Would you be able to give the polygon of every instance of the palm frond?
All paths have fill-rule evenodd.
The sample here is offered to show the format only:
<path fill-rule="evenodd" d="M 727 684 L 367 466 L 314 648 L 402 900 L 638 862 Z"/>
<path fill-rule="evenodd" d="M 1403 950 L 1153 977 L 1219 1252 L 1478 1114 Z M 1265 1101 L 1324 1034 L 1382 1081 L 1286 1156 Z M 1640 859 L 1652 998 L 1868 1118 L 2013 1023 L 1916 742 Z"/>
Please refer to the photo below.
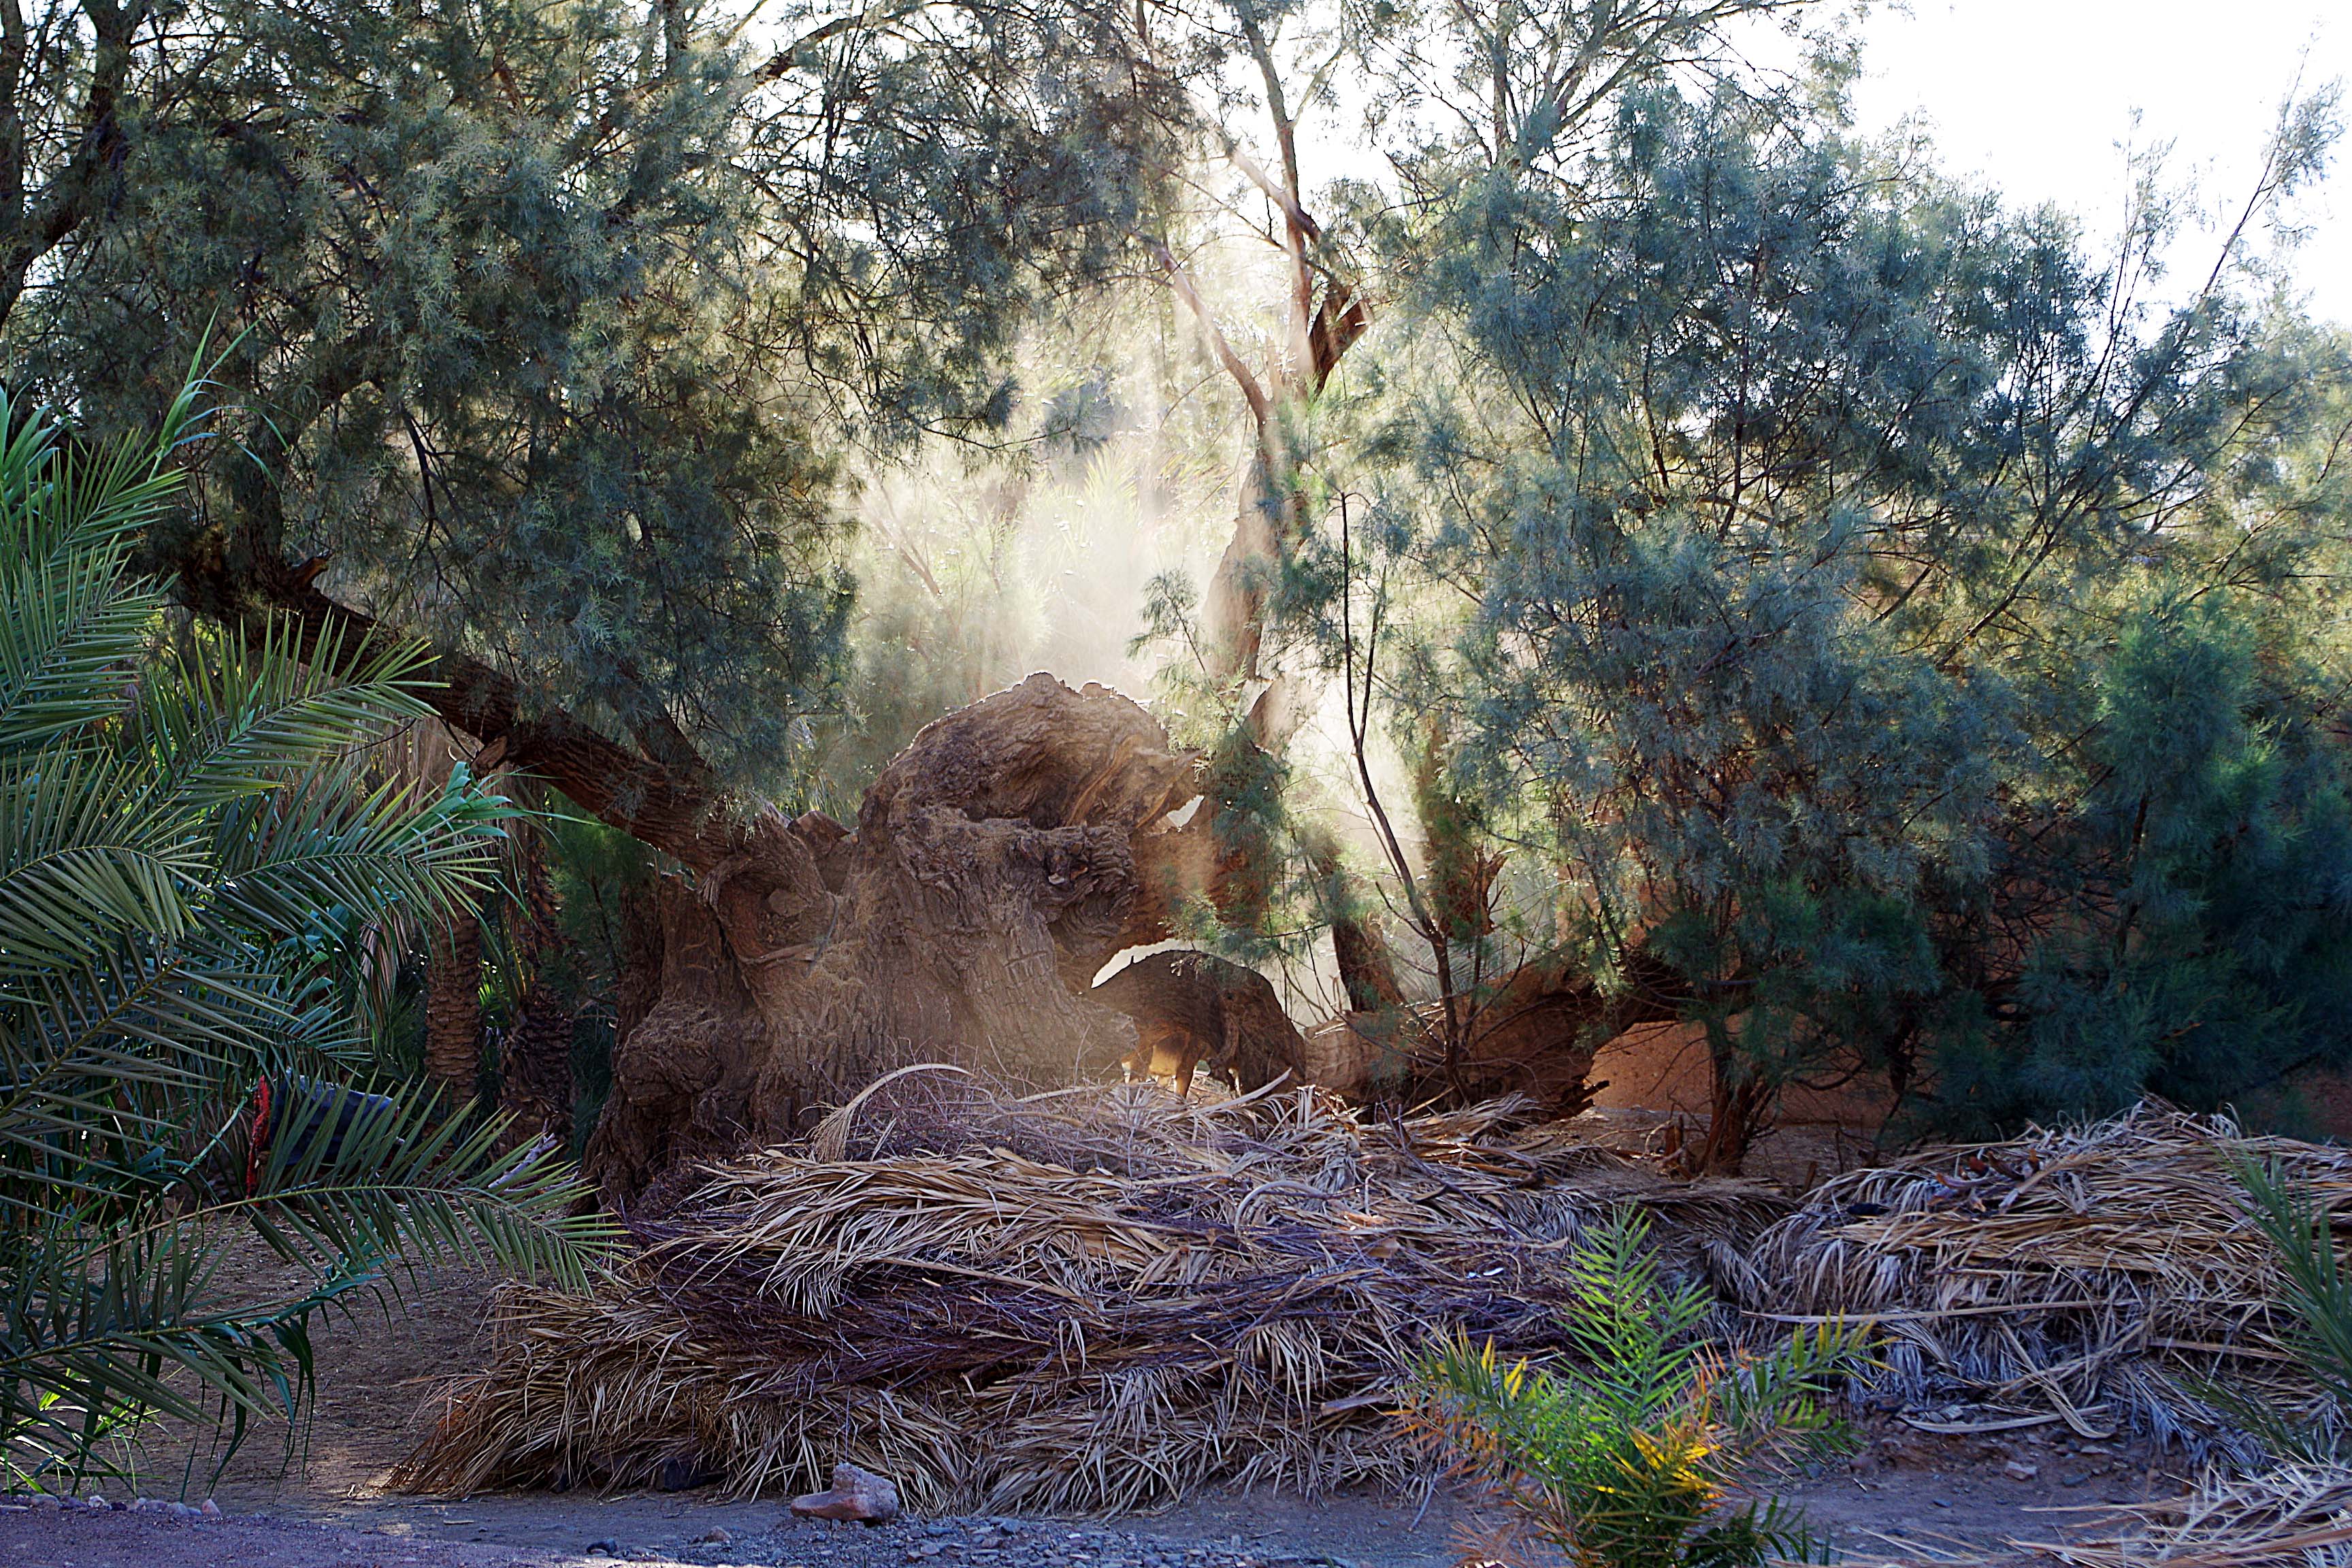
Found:
<path fill-rule="evenodd" d="M 173 402 L 154 439 L 79 456 L 61 448 L 54 422 L 0 395 L 0 756 L 37 745 L 108 718 L 124 706 L 122 679 L 143 650 L 147 632 L 163 603 L 160 592 L 129 575 L 130 552 L 177 490 L 178 476 L 166 461 L 194 424 L 198 407 L 193 381 Z"/>
<path fill-rule="evenodd" d="M 121 571 L 128 551 L 119 544 L 94 552 L 65 553 L 44 558 L 23 554 L 0 565 L 0 755 L 21 752 L 101 721 L 124 707 L 124 676 L 143 651 L 163 601 L 155 593 L 121 591 Z"/>
<path fill-rule="evenodd" d="M 0 1005 L 0 1195 L 10 1192 L 9 1175 L 30 1174 L 41 1184 L 68 1191 L 84 1180 L 106 1181 L 88 1145 L 96 1137 L 142 1139 L 150 1146 L 176 1135 L 190 1108 L 224 1079 L 249 1081 L 281 1058 L 298 1016 L 287 1007 L 282 976 L 252 965 L 258 953 L 237 944 L 168 946 L 125 941 L 114 953 L 75 969 L 29 979 Z"/>
<path fill-rule="evenodd" d="M 226 1421 L 236 1443 L 253 1421 L 293 1415 L 311 1385 L 310 1326 L 320 1311 L 397 1268 L 455 1259 L 545 1273 L 575 1287 L 614 1237 L 568 1167 L 538 1146 L 510 1149 L 504 1121 L 446 1114 L 427 1094 L 361 1092 L 320 1077 L 356 1054 L 362 1024 L 331 982 L 338 953 L 388 910 L 427 916 L 488 885 L 511 808 L 460 771 L 436 797 L 367 781 L 358 752 L 420 713 L 421 651 L 304 647 L 290 629 L 190 636 L 165 648 L 153 635 L 160 596 L 131 574 L 131 546 L 173 494 L 172 449 L 194 417 L 194 386 L 174 404 L 156 441 L 92 452 L 63 447 L 51 424 L 0 404 L 0 1460 L 19 1475 L 73 1474 L 100 1462 L 100 1444 L 157 1413 Z M 308 1284 L 260 1303 L 221 1301 L 214 1265 L 233 1237 L 258 1239 L 300 1267 Z M 257 1150 L 246 1105 L 257 1089 L 338 1109 L 331 1125 L 264 1124 Z"/>
<path fill-rule="evenodd" d="M 360 764 L 349 758 L 284 782 L 269 793 L 232 802 L 215 815 L 215 858 L 221 873 L 215 898 L 222 913 L 266 931 L 302 931 L 306 918 L 317 910 L 340 909 L 376 914 L 395 907 L 429 920 L 486 890 L 495 880 L 503 825 L 516 814 L 505 802 L 481 794 L 463 773 L 436 796 L 418 802 L 397 782 L 365 789 Z"/>
<path fill-rule="evenodd" d="M 1456 1340 L 1436 1345 L 1421 1363 L 1411 1419 L 1453 1451 L 1461 1469 L 1514 1513 L 1523 1532 L 1557 1549 L 1585 1568 L 1753 1568 L 1779 1558 L 1812 1560 L 1822 1552 L 1795 1513 L 1776 1503 L 1727 1515 L 1720 1511 L 1732 1483 L 1778 1448 L 1838 1446 L 1846 1436 L 1827 1407 L 1835 1383 L 1864 1364 L 1861 1336 L 1832 1324 L 1803 1332 L 1760 1357 L 1724 1352 L 1697 1337 L 1714 1305 L 1702 1286 L 1668 1287 L 1643 1216 L 1628 1209 L 1587 1232 L 1570 1264 L 1571 1304 L 1562 1324 L 1579 1353 L 1577 1363 L 1545 1368 L 1502 1362 L 1492 1346 Z"/>
<path fill-rule="evenodd" d="M 141 931 L 166 941 L 181 937 L 193 928 L 192 900 L 208 877 L 208 857 L 197 819 L 159 796 L 151 778 L 127 761 L 54 743 L 30 757 L 0 765 L 0 984 L 15 973 L 74 961 L 99 949 L 122 931 Z"/>
<path fill-rule="evenodd" d="M 207 635 L 193 648 L 177 650 L 144 684 L 139 713 L 143 739 L 160 752 L 159 767 L 185 797 L 206 804 L 272 790 L 289 771 L 309 768 L 398 725 L 431 715 L 417 689 L 429 661 L 425 648 L 396 643 L 355 654 L 346 652 L 341 636 L 331 631 L 313 647 L 302 647 L 292 626 L 273 623 L 256 636 L 238 629 Z"/>
<path fill-rule="evenodd" d="M 219 1260 L 234 1237 L 184 1222 L 92 1247 L 82 1228 L 62 1223 L 45 1234 L 13 1237 L 0 1289 L 0 1415 L 10 1467 L 39 1482 L 45 1471 L 70 1478 L 89 1469 L 103 1440 L 154 1414 L 199 1422 L 225 1417 L 231 1427 L 230 1453 L 256 1418 L 291 1418 L 300 1408 L 314 1381 L 309 1325 L 320 1310 L 372 1283 L 363 1269 L 329 1269 L 295 1294 L 256 1305 L 215 1305 L 207 1300 Z"/>
<path fill-rule="evenodd" d="M 242 1214 L 289 1259 L 372 1256 L 425 1264 L 457 1262 L 549 1275 L 572 1287 L 586 1284 L 588 1259 L 615 1245 L 621 1234 L 610 1217 L 589 1208 L 591 1195 L 571 1170 L 536 1143 L 507 1148 L 513 1122 L 503 1113 L 475 1119 L 445 1115 L 436 1095 L 395 1086 L 377 1094 L 289 1077 L 283 1086 L 289 1103 L 299 1107 L 273 1141 L 252 1194 L 218 1211 Z"/>

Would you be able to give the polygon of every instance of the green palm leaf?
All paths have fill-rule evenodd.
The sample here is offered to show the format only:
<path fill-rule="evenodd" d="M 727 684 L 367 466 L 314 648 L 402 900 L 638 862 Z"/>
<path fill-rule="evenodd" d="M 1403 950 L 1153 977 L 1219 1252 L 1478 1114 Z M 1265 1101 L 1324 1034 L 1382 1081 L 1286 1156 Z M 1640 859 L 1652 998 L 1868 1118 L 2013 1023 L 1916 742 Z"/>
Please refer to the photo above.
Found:
<path fill-rule="evenodd" d="M 22 971 L 68 963 L 99 950 L 123 931 L 145 931 L 165 941 L 185 936 L 193 926 L 192 897 L 199 894 L 210 870 L 201 818 L 158 791 L 152 776 L 131 760 L 55 742 L 27 759 L 0 766 L 0 986 Z"/>
<path fill-rule="evenodd" d="M 193 383 L 174 401 L 154 442 L 79 458 L 59 450 L 54 424 L 17 408 L 0 389 L 0 756 L 98 722 L 120 710 L 121 676 L 141 654 L 163 599 L 127 574 L 131 551 L 177 490 L 177 476 L 164 462 L 193 423 L 196 389 Z"/>
<path fill-rule="evenodd" d="M 52 425 L 0 404 L 0 1460 L 38 1481 L 102 1464 L 100 1444 L 158 1413 L 228 1422 L 233 1447 L 255 1420 L 296 1415 L 311 1386 L 310 1327 L 320 1312 L 398 1268 L 458 1261 L 545 1272 L 576 1286 L 614 1237 L 567 1166 L 537 1147 L 511 1148 L 510 1129 L 398 1089 L 363 1097 L 335 1080 L 362 1026 L 328 982 L 332 948 L 390 910 L 425 921 L 491 884 L 509 806 L 460 774 L 432 798 L 369 781 L 365 750 L 421 713 L 421 652 L 299 645 L 289 629 L 162 637 L 159 593 L 130 574 L 132 545 L 173 498 L 172 451 L 192 424 L 193 393 L 175 402 L 156 441 L 93 454 L 65 449 Z M 226 1303 L 215 1281 L 218 1258 L 243 1237 L 300 1264 L 309 1284 L 274 1301 Z M 263 1084 L 274 1094 L 366 1108 L 319 1137 L 298 1117 L 255 1145 L 248 1102 Z"/>
<path fill-rule="evenodd" d="M 1623 1210 L 1583 1237 L 1566 1268 L 1570 1300 L 1560 1324 L 1575 1352 L 1572 1362 L 1538 1369 L 1459 1338 L 1432 1349 L 1420 1366 L 1410 1419 L 1508 1509 L 1518 1531 L 1583 1568 L 1759 1568 L 1776 1560 L 1818 1560 L 1823 1550 L 1795 1513 L 1774 1502 L 1727 1512 L 1727 1495 L 1744 1474 L 1786 1448 L 1834 1448 L 1846 1436 L 1827 1408 L 1832 1386 L 1865 1364 L 1858 1335 L 1829 1324 L 1758 1355 L 1727 1353 L 1699 1337 L 1715 1304 L 1701 1285 L 1669 1286 L 1642 1215 Z"/>
<path fill-rule="evenodd" d="M 331 634 L 307 651 L 298 646 L 289 628 L 275 626 L 255 640 L 234 633 L 207 636 L 194 650 L 179 652 L 147 683 L 140 717 L 147 739 L 160 751 L 159 766 L 179 792 L 206 803 L 270 790 L 285 771 L 304 768 L 383 733 L 388 727 L 431 714 L 415 688 L 426 664 L 423 649 L 400 645 L 348 659 L 340 638 Z"/>
<path fill-rule="evenodd" d="M 494 851 L 510 808 L 471 789 L 464 779 L 429 801 L 413 802 L 401 785 L 384 784 L 364 792 L 358 765 L 346 762 L 279 784 L 272 793 L 239 801 L 218 813 L 215 856 L 223 875 L 216 895 L 223 912 L 265 931 L 299 931 L 306 912 L 324 907 L 443 909 L 487 889 L 496 879 Z"/>

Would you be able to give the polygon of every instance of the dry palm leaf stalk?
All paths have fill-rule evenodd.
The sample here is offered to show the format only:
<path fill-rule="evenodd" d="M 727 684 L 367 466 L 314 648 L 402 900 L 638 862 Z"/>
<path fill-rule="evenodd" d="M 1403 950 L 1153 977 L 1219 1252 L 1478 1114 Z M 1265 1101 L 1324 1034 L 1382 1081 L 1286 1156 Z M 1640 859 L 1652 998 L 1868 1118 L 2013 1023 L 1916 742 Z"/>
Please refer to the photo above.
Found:
<path fill-rule="evenodd" d="M 1399 1378 L 1431 1334 L 1465 1331 L 1528 1352 L 1552 1346 L 1559 1266 L 1581 1223 L 1624 1201 L 1653 1207 L 1662 1239 L 1696 1266 L 1735 1248 L 1788 1206 L 1761 1187 L 1668 1183 L 1618 1154 L 1544 1134 L 1515 1139 L 1524 1105 L 1370 1125 L 1311 1088 L 1189 1104 L 1149 1086 L 1087 1089 L 1003 1103 L 971 1083 L 845 1108 L 801 1146 L 711 1166 L 659 1216 L 634 1221 L 645 1248 L 588 1298 L 512 1285 L 498 1300 L 493 1363 L 446 1385 L 438 1424 L 400 1475 L 410 1489 L 457 1493 L 515 1485 L 642 1486 L 684 1471 L 719 1478 L 733 1494 L 808 1488 L 845 1458 L 892 1478 L 913 1508 L 1116 1511 L 1163 1503 L 1213 1479 L 1313 1491 L 1355 1481 L 1418 1482 L 1423 1462 L 1398 1440 L 1389 1416 Z"/>
<path fill-rule="evenodd" d="M 2230 1122 L 2147 1103 L 2108 1121 L 1989 1144 L 1932 1150 L 1891 1166 L 1833 1178 L 1761 1238 L 1733 1282 L 1742 1305 L 1768 1321 L 1871 1318 L 1886 1331 L 1887 1384 L 1916 1401 L 1963 1394 L 1977 1410 L 1942 1422 L 1914 1417 L 1927 1429 L 1985 1431 L 2052 1420 L 2097 1437 L 2121 1424 L 2204 1447 L 2220 1424 L 2192 1391 L 2218 1377 L 2296 1405 L 2311 1398 L 2279 1336 L 2288 1325 L 2276 1307 L 2277 1269 L 2229 1166 L 2232 1156 L 2277 1162 L 2289 1181 L 2308 1185 L 2332 1215 L 2352 1195 L 2352 1152 L 2276 1138 L 2242 1139 Z"/>
<path fill-rule="evenodd" d="M 2352 1559 L 2352 1471 L 2336 1465 L 2289 1464 L 2247 1477 L 2215 1475 L 2183 1497 L 2125 1507 L 2100 1523 L 2123 1526 L 2114 1536 L 2080 1542 L 2032 1544 L 2030 1550 L 2076 1568 L 2135 1568 L 2140 1564 L 2166 1563 L 2174 1568 L 2336 1568 Z"/>

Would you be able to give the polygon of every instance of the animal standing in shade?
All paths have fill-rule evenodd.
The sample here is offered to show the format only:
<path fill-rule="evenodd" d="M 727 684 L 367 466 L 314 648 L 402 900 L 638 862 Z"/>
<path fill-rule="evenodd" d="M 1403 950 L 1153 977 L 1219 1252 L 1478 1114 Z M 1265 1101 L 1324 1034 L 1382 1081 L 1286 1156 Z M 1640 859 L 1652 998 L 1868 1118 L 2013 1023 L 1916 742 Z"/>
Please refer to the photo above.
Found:
<path fill-rule="evenodd" d="M 1303 1073 L 1304 1042 L 1269 981 L 1247 967 L 1197 951 L 1166 951 L 1143 956 L 1091 989 L 1093 997 L 1134 1021 L 1139 1044 L 1124 1064 L 1130 1078 L 1149 1075 L 1172 1078 L 1179 1097 L 1186 1095 L 1200 1065 L 1228 1073 L 1244 1092 L 1263 1087 L 1285 1074 Z"/>

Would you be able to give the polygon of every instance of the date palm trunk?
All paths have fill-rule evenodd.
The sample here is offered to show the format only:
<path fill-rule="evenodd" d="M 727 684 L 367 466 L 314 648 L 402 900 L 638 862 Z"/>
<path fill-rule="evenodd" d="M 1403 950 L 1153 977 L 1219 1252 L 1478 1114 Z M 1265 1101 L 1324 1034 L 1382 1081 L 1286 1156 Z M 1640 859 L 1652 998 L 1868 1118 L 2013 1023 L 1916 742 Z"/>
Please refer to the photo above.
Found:
<path fill-rule="evenodd" d="M 479 991 L 483 936 L 478 917 L 465 910 L 435 929 L 428 940 L 425 1068 L 427 1079 L 442 1089 L 445 1103 L 455 1106 L 470 1102 L 477 1095 L 481 1060 L 482 1029 Z"/>

